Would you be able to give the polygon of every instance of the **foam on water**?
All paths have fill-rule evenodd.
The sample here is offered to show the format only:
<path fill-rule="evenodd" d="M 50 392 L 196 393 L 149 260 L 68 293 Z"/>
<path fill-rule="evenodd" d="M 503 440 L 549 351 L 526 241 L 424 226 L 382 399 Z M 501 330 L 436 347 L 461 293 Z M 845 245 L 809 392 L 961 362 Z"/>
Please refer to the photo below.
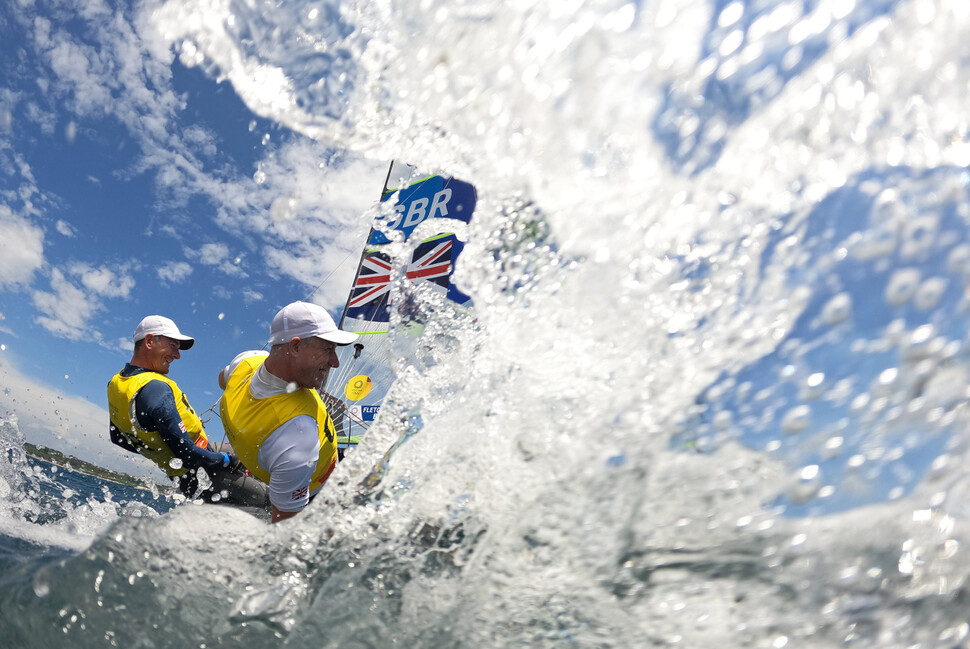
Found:
<path fill-rule="evenodd" d="M 76 551 L 84 550 L 120 516 L 156 516 L 155 511 L 139 502 L 116 502 L 105 486 L 101 494 L 79 494 L 41 468 L 30 464 L 24 451 L 25 439 L 19 428 L 16 415 L 0 418 L 0 534 L 41 547 L 50 547 Z"/>
<path fill-rule="evenodd" d="M 308 135 L 367 154 L 449 171 L 477 186 L 480 199 L 455 278 L 476 304 L 473 318 L 450 311 L 421 335 L 434 347 L 406 364 L 377 424 L 305 514 L 275 528 L 237 511 L 186 506 L 156 520 L 121 518 L 80 555 L 42 572 L 43 588 L 6 593 L 3 609 L 26 612 L 21 620 L 3 622 L 18 637 L 96 645 L 103 637 L 124 646 L 259 645 L 367 647 L 549 646 L 951 647 L 965 641 L 967 448 L 966 395 L 970 130 L 965 117 L 970 9 L 962 0 L 855 2 L 516 2 L 284 2 L 171 0 L 149 22 L 178 47 L 182 60 L 230 81 L 253 110 Z"/>

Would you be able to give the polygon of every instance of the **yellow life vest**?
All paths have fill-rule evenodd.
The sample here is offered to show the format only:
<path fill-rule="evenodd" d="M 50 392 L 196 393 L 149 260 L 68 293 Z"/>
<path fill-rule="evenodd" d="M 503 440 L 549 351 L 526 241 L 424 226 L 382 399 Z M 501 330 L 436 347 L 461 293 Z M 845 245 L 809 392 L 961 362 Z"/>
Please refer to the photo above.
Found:
<path fill-rule="evenodd" d="M 172 468 L 171 461 L 176 457 L 157 431 L 148 431 L 141 428 L 138 423 L 135 411 L 135 396 L 148 382 L 156 380 L 164 382 L 173 390 L 176 406 L 186 432 L 196 445 L 204 449 L 208 447 L 208 440 L 201 421 L 176 383 L 164 375 L 150 371 L 146 371 L 126 377 L 119 372 L 109 382 L 107 390 L 110 420 L 113 425 L 138 449 L 140 454 L 153 461 L 170 477 L 182 476 L 189 468 Z"/>
<path fill-rule="evenodd" d="M 259 399 L 252 397 L 250 387 L 252 376 L 265 359 L 265 356 L 252 356 L 242 360 L 228 378 L 226 387 L 220 402 L 220 413 L 224 428 L 235 454 L 246 468 L 261 481 L 268 484 L 271 474 L 258 463 L 258 453 L 262 444 L 279 426 L 300 415 L 309 415 L 317 422 L 320 450 L 309 487 L 312 492 L 323 484 L 337 463 L 337 451 L 334 426 L 319 395 L 315 390 L 305 389 Z"/>

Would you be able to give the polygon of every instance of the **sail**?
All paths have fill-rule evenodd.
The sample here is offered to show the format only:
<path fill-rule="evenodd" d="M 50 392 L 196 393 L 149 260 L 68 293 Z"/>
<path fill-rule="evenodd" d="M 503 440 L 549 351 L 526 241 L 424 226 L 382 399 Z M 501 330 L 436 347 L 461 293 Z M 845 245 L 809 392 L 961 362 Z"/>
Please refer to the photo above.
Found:
<path fill-rule="evenodd" d="M 475 188 L 469 183 L 437 174 L 421 176 L 410 166 L 393 163 L 387 178 L 402 181 L 389 189 L 387 180 L 380 197 L 382 202 L 394 201 L 394 210 L 383 210 L 372 227 L 365 245 L 340 323 L 340 328 L 360 334 L 358 343 L 341 351 L 341 365 L 328 376 L 323 395 L 338 431 L 338 446 L 342 451 L 354 446 L 379 413 L 382 402 L 394 378 L 392 363 L 392 326 L 398 325 L 394 333 L 401 336 L 416 335 L 421 331 L 420 317 L 411 313 L 417 292 L 432 290 L 443 295 L 455 304 L 467 304 L 471 299 L 450 282 L 454 264 L 464 245 L 453 230 L 457 222 L 469 223 L 477 200 Z M 404 257 L 392 251 L 392 239 L 406 242 Z"/>

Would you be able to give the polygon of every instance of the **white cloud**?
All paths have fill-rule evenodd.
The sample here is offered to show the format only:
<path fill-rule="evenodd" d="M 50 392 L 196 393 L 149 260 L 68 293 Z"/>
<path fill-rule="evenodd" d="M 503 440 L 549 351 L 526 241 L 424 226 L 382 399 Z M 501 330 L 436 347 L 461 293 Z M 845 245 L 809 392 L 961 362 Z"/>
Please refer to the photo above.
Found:
<path fill-rule="evenodd" d="M 250 289 L 244 289 L 242 293 L 243 299 L 246 304 L 251 304 L 262 300 L 264 296 L 260 292 Z"/>
<path fill-rule="evenodd" d="M 73 263 L 69 268 L 70 273 L 80 279 L 85 288 L 94 293 L 106 297 L 115 297 L 128 298 L 135 285 L 135 280 L 129 275 L 123 272 L 113 270 L 106 267 L 94 268 L 84 263 Z"/>
<path fill-rule="evenodd" d="M 161 482 L 166 480 L 154 464 L 139 456 L 126 452 L 110 443 L 107 430 L 108 414 L 104 408 L 84 399 L 68 395 L 54 387 L 39 382 L 23 375 L 8 358 L 0 355 L 0 385 L 4 386 L 0 393 L 0 418 L 8 418 L 12 414 L 16 416 L 20 430 L 29 442 L 58 449 L 65 453 L 110 469 L 138 476 L 150 476 Z"/>
<path fill-rule="evenodd" d="M 214 285 L 211 289 L 212 297 L 221 299 L 228 300 L 232 298 L 232 294 L 229 290 L 222 286 L 218 285 Z"/>
<path fill-rule="evenodd" d="M 157 274 L 160 279 L 172 283 L 180 283 L 186 279 L 193 271 L 192 266 L 186 262 L 178 261 L 180 262 L 167 262 L 157 269 Z"/>
<path fill-rule="evenodd" d="M 221 272 L 235 277 L 247 277 L 248 275 L 240 265 L 242 257 L 232 255 L 228 246 L 223 243 L 208 243 L 203 245 L 197 250 L 187 247 L 183 250 L 187 257 L 208 266 L 212 266 Z"/>
<path fill-rule="evenodd" d="M 302 282 L 314 290 L 314 300 L 326 306 L 334 307 L 345 303 L 357 265 L 360 252 L 348 252 L 341 255 L 342 262 L 338 260 L 328 259 L 317 250 L 313 249 L 312 244 L 291 245 L 284 249 L 272 247 L 267 247 L 264 252 L 267 266 Z"/>
<path fill-rule="evenodd" d="M 183 134 L 187 142 L 192 144 L 201 151 L 204 155 L 213 156 L 218 153 L 218 142 L 211 132 L 199 126 L 190 126 L 184 130 Z"/>
<path fill-rule="evenodd" d="M 124 270 L 115 270 L 106 266 L 94 267 L 84 262 L 74 262 L 68 266 L 66 272 L 56 267 L 51 272 L 51 292 L 35 290 L 32 295 L 33 304 L 41 314 L 34 320 L 55 335 L 72 340 L 86 339 L 101 342 L 101 335 L 90 323 L 93 316 L 105 308 L 101 298 L 129 298 L 135 285 L 135 279 Z M 80 286 L 71 281 L 68 275 L 79 280 Z"/>
<path fill-rule="evenodd" d="M 52 272 L 51 285 L 53 292 L 34 291 L 32 298 L 35 306 L 43 315 L 34 320 L 55 335 L 73 340 L 79 340 L 93 336 L 87 321 L 102 307 L 100 303 L 93 300 L 82 290 L 73 285 L 60 270 L 55 268 Z"/>
<path fill-rule="evenodd" d="M 227 245 L 222 243 L 209 243 L 203 245 L 198 252 L 200 261 L 207 265 L 219 266 L 229 258 L 229 250 Z"/>
<path fill-rule="evenodd" d="M 70 224 L 63 220 L 58 220 L 55 225 L 55 229 L 61 234 L 66 237 L 73 238 L 77 237 L 77 232 L 75 228 Z"/>
<path fill-rule="evenodd" d="M 13 214 L 7 206 L 0 204 L 0 288 L 27 285 L 32 281 L 35 272 L 44 265 L 44 231 L 24 218 Z"/>
<path fill-rule="evenodd" d="M 170 224 L 166 224 L 158 227 L 159 232 L 163 233 L 169 236 L 174 239 L 178 240 L 180 237 L 177 228 Z"/>
<path fill-rule="evenodd" d="M 72 92 L 74 110 L 80 115 L 100 114 L 105 106 L 109 106 L 111 99 L 111 89 L 105 85 L 105 80 L 110 79 L 106 63 L 99 52 L 92 47 L 75 42 L 67 33 L 58 31 L 51 34 L 52 46 L 48 53 L 49 61 L 52 69 L 61 82 L 69 86 Z"/>
<path fill-rule="evenodd" d="M 25 117 L 31 122 L 37 124 L 43 134 L 50 136 L 53 135 L 56 129 L 57 123 L 57 118 L 56 114 L 38 105 L 36 102 L 31 101 L 26 103 L 24 110 Z"/>

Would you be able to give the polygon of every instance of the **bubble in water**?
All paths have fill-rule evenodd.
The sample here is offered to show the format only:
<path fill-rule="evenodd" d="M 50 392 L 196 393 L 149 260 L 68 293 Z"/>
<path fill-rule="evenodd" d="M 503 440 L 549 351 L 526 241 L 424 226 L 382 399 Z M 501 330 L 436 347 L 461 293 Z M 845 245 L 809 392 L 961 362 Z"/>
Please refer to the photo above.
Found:
<path fill-rule="evenodd" d="M 286 197 L 278 197 L 272 203 L 270 209 L 270 213 L 273 219 L 278 222 L 283 222 L 291 220 L 297 215 L 300 205 L 299 200 L 294 197 L 288 196 Z"/>
<path fill-rule="evenodd" d="M 713 422 L 716 429 L 721 430 L 726 430 L 732 425 L 733 421 L 732 414 L 728 411 L 722 411 L 715 415 Z"/>
<path fill-rule="evenodd" d="M 825 443 L 823 455 L 826 459 L 830 459 L 840 454 L 844 445 L 844 438 L 841 436 L 830 437 Z"/>
<path fill-rule="evenodd" d="M 901 353 L 905 360 L 911 362 L 921 360 L 935 356 L 940 353 L 945 345 L 945 341 L 936 335 L 936 328 L 929 323 L 918 327 L 900 341 Z"/>
<path fill-rule="evenodd" d="M 33 585 L 33 591 L 38 598 L 42 598 L 47 597 L 50 593 L 50 585 L 44 579 L 39 576 L 36 576 Z"/>
<path fill-rule="evenodd" d="M 920 279 L 920 274 L 919 270 L 912 268 L 906 268 L 895 271 L 889 281 L 885 293 L 885 298 L 888 303 L 893 306 L 899 306 L 905 303 L 913 297 L 919 285 Z"/>
<path fill-rule="evenodd" d="M 918 309 L 925 310 L 929 310 L 936 307 L 945 291 L 947 286 L 947 282 L 944 278 L 936 277 L 928 279 L 921 284 L 916 292 L 914 302 Z"/>
<path fill-rule="evenodd" d="M 797 477 L 788 494 L 789 498 L 796 504 L 804 504 L 817 497 L 822 486 L 820 468 L 818 465 L 808 465 L 799 470 Z"/>
<path fill-rule="evenodd" d="M 799 393 L 800 398 L 806 400 L 813 400 L 818 398 L 822 393 L 824 389 L 825 374 L 821 372 L 817 372 L 810 375 L 806 380 L 804 385 Z"/>
<path fill-rule="evenodd" d="M 790 434 L 796 434 L 806 429 L 811 424 L 811 408 L 806 405 L 800 405 L 787 412 L 782 421 L 782 427 L 784 431 Z"/>
<path fill-rule="evenodd" d="M 833 325 L 844 321 L 851 315 L 852 305 L 852 300 L 849 294 L 843 292 L 831 298 L 823 307 L 821 316 L 824 323 L 829 325 Z"/>
<path fill-rule="evenodd" d="M 913 259 L 929 253 L 935 244 L 940 221 L 934 216 L 924 216 L 906 221 L 903 234 L 903 240 L 900 252 L 904 259 Z"/>
<path fill-rule="evenodd" d="M 966 244 L 960 244 L 953 249 L 949 254 L 947 260 L 947 269 L 951 274 L 961 276 L 965 278 L 970 277 L 970 245 Z"/>

